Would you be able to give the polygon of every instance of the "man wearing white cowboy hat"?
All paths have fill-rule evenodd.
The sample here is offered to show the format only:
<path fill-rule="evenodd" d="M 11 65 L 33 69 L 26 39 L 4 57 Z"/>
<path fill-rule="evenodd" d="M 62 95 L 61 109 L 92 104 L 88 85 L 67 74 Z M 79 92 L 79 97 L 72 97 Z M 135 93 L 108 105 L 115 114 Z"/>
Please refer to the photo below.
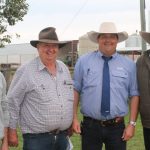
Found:
<path fill-rule="evenodd" d="M 23 134 L 23 150 L 66 150 L 68 143 L 68 130 L 71 125 L 73 116 L 73 88 L 71 76 L 69 70 L 63 62 L 56 60 L 58 51 L 59 48 L 65 46 L 67 42 L 58 41 L 57 35 L 54 27 L 48 27 L 39 32 L 39 40 L 30 41 L 31 45 L 37 48 L 40 57 L 37 57 L 28 63 L 20 67 L 16 72 L 10 86 L 7 97 L 9 102 L 10 120 L 8 134 L 8 142 L 10 146 L 18 146 L 18 140 L 17 133 L 16 129 L 19 121 L 20 128 Z"/>
<path fill-rule="evenodd" d="M 87 33 L 90 40 L 94 42 L 99 44 L 99 50 L 92 52 L 80 57 L 76 64 L 74 74 L 74 93 L 75 97 L 74 106 L 74 114 L 72 127 L 75 133 L 81 133 L 82 139 L 82 150 L 101 150 L 104 142 L 106 150 L 126 150 L 126 141 L 130 139 L 134 134 L 136 122 L 138 111 L 138 106 L 139 100 L 137 87 L 136 72 L 136 66 L 134 62 L 128 58 L 121 55 L 116 52 L 117 43 L 125 40 L 128 38 L 128 34 L 125 32 L 118 32 L 114 23 L 110 22 L 105 22 L 101 24 L 99 32 L 92 31 Z M 81 122 L 81 128 L 78 120 L 77 113 L 77 109 L 79 101 L 79 95 L 80 97 L 81 111 L 83 115 L 83 122 Z M 125 128 L 124 118 L 128 113 L 128 103 L 130 103 L 130 109 L 129 122 Z"/>
<path fill-rule="evenodd" d="M 144 137 L 145 148 L 146 150 L 150 150 L 150 50 L 146 50 L 148 51 L 144 51 L 143 55 L 141 55 L 137 61 L 137 71 L 138 83 L 140 95 L 140 111 L 141 119 L 143 127 L 143 131 Z M 150 32 L 141 31 L 140 34 L 143 39 L 148 43 L 150 44 Z"/>

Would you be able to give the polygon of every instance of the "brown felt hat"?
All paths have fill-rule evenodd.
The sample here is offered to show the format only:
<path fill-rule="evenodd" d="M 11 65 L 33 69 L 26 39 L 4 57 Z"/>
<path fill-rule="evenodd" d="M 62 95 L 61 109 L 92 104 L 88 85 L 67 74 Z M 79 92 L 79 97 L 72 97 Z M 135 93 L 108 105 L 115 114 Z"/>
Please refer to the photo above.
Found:
<path fill-rule="evenodd" d="M 34 40 L 30 41 L 30 43 L 33 47 L 37 47 L 37 44 L 40 42 L 52 44 L 58 44 L 60 49 L 61 47 L 65 46 L 68 42 L 69 44 L 69 41 L 59 41 L 57 35 L 55 31 L 55 28 L 53 27 L 48 27 L 40 31 L 39 36 L 39 40 Z"/>

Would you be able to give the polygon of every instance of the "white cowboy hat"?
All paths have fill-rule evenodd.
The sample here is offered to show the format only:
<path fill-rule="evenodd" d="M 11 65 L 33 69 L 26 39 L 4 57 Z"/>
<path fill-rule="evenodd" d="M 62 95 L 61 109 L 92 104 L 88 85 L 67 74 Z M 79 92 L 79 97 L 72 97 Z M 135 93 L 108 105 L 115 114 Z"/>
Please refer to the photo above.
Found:
<path fill-rule="evenodd" d="M 110 33 L 113 34 L 117 34 L 118 36 L 118 42 L 121 42 L 127 39 L 128 37 L 128 33 L 124 31 L 122 32 L 117 32 L 117 29 L 114 23 L 112 22 L 105 22 L 103 23 L 102 23 L 100 27 L 99 32 L 92 31 L 87 33 L 90 40 L 96 43 L 98 42 L 98 39 L 97 39 L 100 34 Z"/>
<path fill-rule="evenodd" d="M 141 31 L 139 32 L 141 37 L 148 43 L 150 44 L 150 32 Z"/>

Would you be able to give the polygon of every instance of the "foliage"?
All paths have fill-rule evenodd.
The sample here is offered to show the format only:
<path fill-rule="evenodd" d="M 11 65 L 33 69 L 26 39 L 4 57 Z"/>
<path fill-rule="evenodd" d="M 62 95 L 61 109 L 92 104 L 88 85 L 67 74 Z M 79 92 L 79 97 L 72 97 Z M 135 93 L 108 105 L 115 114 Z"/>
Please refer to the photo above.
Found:
<path fill-rule="evenodd" d="M 7 43 L 11 43 L 11 36 L 7 34 L 7 27 L 9 26 L 13 26 L 19 21 L 23 21 L 23 17 L 27 14 L 28 8 L 28 3 L 27 5 L 26 0 L 4 0 L 6 1 L 4 2 L 1 0 L 0 1 L 0 47 L 2 47 Z"/>

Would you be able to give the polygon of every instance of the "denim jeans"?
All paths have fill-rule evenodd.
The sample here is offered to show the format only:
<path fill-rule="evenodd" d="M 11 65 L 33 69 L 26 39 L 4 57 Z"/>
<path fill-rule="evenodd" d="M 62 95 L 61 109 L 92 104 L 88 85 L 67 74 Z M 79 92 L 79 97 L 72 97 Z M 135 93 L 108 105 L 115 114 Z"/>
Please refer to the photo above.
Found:
<path fill-rule="evenodd" d="M 66 150 L 68 143 L 67 135 L 65 133 L 61 133 L 56 135 L 47 133 L 42 133 L 40 134 L 23 134 L 23 141 L 24 139 L 23 146 L 23 150 Z"/>
<path fill-rule="evenodd" d="M 150 128 L 143 128 L 144 139 L 145 149 L 146 150 L 150 150 Z"/>
<path fill-rule="evenodd" d="M 125 127 L 124 122 L 117 124 L 117 125 L 105 127 L 100 125 L 98 122 L 94 122 L 89 120 L 84 120 L 81 124 L 81 128 L 82 146 L 82 150 L 102 150 L 103 144 L 105 145 L 105 149 L 108 150 L 126 150 L 126 142 L 122 140 L 122 138 L 123 132 Z"/>

